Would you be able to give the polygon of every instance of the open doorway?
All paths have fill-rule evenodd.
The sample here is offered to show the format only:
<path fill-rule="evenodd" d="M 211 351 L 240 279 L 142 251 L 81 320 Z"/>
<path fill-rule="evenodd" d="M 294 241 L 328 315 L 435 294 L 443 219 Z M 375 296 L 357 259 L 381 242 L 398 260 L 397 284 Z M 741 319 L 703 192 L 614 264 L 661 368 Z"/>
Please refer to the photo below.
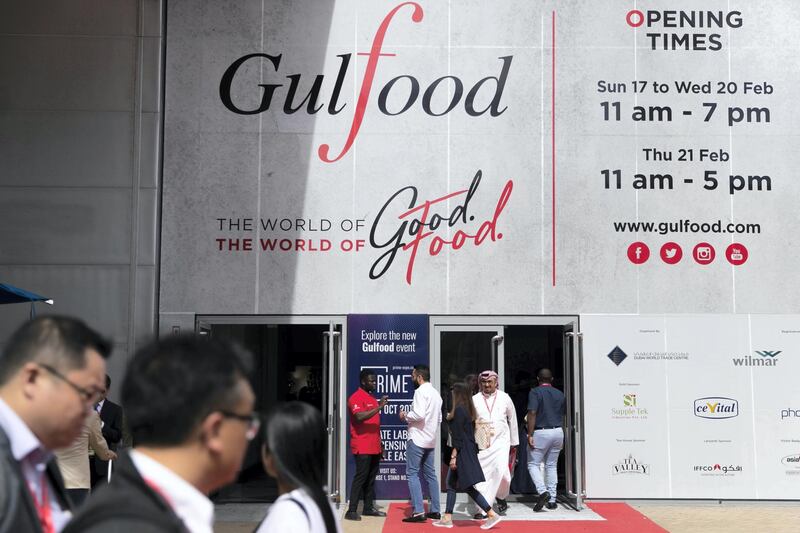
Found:
<path fill-rule="evenodd" d="M 523 420 L 527 413 L 528 394 L 536 382 L 535 376 L 540 368 L 549 368 L 554 374 L 554 386 L 564 392 L 567 399 L 567 418 L 565 430 L 565 447 L 559 459 L 558 470 L 558 500 L 578 510 L 582 508 L 582 451 L 580 359 L 576 345 L 577 317 L 431 317 L 431 329 L 433 382 L 443 393 L 444 406 L 448 406 L 450 385 L 456 381 L 465 381 L 477 390 L 477 374 L 486 369 L 498 371 L 500 387 L 512 397 L 518 420 L 517 431 L 520 443 L 512 477 L 511 498 L 525 499 L 536 492 L 527 469 L 527 446 L 526 431 Z M 443 428 L 440 448 L 446 455 L 450 453 L 446 446 L 447 431 Z M 446 473 L 442 469 L 446 464 L 439 453 L 439 467 L 443 480 Z"/>
<path fill-rule="evenodd" d="M 279 317 L 198 317 L 197 329 L 202 334 L 234 341 L 252 353 L 254 366 L 251 384 L 256 396 L 256 411 L 266 413 L 279 403 L 296 400 L 308 403 L 319 409 L 328 422 L 329 445 L 328 462 L 328 485 L 332 498 L 338 494 L 340 474 L 340 418 L 341 348 L 344 319 Z M 235 482 L 212 494 L 212 500 L 218 503 L 243 503 L 272 502 L 278 497 L 277 484 L 263 471 L 260 453 L 264 438 L 260 433 L 249 445 L 240 471 Z"/>

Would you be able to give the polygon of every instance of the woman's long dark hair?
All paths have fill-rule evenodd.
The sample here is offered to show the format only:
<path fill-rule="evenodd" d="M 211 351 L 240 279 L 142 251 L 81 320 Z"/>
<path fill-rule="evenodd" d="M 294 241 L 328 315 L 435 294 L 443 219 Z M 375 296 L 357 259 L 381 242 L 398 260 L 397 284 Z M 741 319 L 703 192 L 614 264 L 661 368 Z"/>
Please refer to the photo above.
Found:
<path fill-rule="evenodd" d="M 324 488 L 326 481 L 327 449 L 327 432 L 323 418 L 319 410 L 304 402 L 294 401 L 279 405 L 270 412 L 265 423 L 264 451 L 273 457 L 278 475 L 285 483 L 304 490 L 312 499 L 320 510 L 328 533 L 337 533 L 336 522 Z"/>
<path fill-rule="evenodd" d="M 447 418 L 452 418 L 457 407 L 461 407 L 465 409 L 470 418 L 474 422 L 477 418 L 477 414 L 472 399 L 472 394 L 470 386 L 462 382 L 457 382 L 452 385 L 453 402 L 449 417 Z"/>

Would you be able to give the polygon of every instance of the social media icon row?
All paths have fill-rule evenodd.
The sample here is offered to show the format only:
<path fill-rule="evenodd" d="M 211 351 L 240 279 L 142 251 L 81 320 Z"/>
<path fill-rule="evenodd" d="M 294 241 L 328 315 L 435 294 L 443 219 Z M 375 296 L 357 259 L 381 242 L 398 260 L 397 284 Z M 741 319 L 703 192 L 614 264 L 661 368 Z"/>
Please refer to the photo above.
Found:
<path fill-rule="evenodd" d="M 694 246 L 691 256 L 697 264 L 704 265 L 712 264 L 716 257 L 716 251 L 712 245 L 703 241 Z M 672 265 L 679 263 L 683 257 L 683 251 L 680 245 L 674 242 L 667 242 L 661 246 L 659 254 L 662 261 L 667 264 Z M 637 241 L 631 244 L 627 250 L 627 256 L 632 263 L 638 265 L 646 263 L 650 257 L 650 249 L 645 243 Z M 726 248 L 725 257 L 730 264 L 736 266 L 744 264 L 747 260 L 749 255 L 746 247 L 739 243 L 733 243 Z"/>

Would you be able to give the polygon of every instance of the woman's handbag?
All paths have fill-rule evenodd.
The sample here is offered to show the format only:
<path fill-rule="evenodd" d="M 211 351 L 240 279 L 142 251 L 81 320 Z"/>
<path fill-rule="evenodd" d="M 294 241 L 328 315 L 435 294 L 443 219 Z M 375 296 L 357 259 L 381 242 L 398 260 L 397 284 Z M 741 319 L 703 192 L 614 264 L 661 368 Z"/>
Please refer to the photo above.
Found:
<path fill-rule="evenodd" d="M 493 425 L 492 421 L 477 420 L 475 423 L 475 439 L 478 449 L 481 450 L 488 449 L 491 445 L 494 434 Z"/>

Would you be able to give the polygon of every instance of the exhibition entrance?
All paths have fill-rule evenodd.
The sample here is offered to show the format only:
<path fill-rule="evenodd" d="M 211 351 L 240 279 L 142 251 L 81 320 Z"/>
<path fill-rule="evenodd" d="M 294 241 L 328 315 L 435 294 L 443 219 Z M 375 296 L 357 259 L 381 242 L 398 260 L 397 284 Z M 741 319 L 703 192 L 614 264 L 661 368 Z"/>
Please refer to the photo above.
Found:
<path fill-rule="evenodd" d="M 513 468 L 510 500 L 527 500 L 536 492 L 527 469 L 527 443 L 524 419 L 527 413 L 528 393 L 536 383 L 536 373 L 543 368 L 549 368 L 555 377 L 553 385 L 564 392 L 566 397 L 565 444 L 558 463 L 559 487 L 558 502 L 581 511 L 584 486 L 583 464 L 582 373 L 582 338 L 578 328 L 578 318 L 573 316 L 511 317 L 479 316 L 465 317 L 431 316 L 430 321 L 432 352 L 432 382 L 442 394 L 445 408 L 451 403 L 448 392 L 453 382 L 462 381 L 473 386 L 473 392 L 478 393 L 478 375 L 481 371 L 491 369 L 499 374 L 499 388 L 511 395 L 517 416 L 520 445 L 517 452 L 517 462 Z M 443 427 L 437 455 L 437 470 L 441 475 L 443 493 L 445 474 L 441 451 L 446 447 L 447 431 Z"/>
<path fill-rule="evenodd" d="M 251 384 L 256 395 L 255 411 L 266 413 L 278 403 L 289 401 L 302 401 L 317 407 L 326 418 L 328 437 L 328 460 L 327 464 L 329 495 L 335 501 L 339 499 L 343 472 L 342 450 L 340 444 L 343 434 L 340 422 L 348 420 L 341 410 L 341 385 L 344 381 L 342 350 L 345 333 L 345 316 L 198 316 L 196 322 L 197 333 L 235 342 L 253 353 L 253 373 Z M 242 503 L 273 502 L 278 496 L 277 483 L 265 473 L 261 462 L 262 433 L 250 443 L 236 481 L 213 494 L 212 499 L 217 503 Z"/>

